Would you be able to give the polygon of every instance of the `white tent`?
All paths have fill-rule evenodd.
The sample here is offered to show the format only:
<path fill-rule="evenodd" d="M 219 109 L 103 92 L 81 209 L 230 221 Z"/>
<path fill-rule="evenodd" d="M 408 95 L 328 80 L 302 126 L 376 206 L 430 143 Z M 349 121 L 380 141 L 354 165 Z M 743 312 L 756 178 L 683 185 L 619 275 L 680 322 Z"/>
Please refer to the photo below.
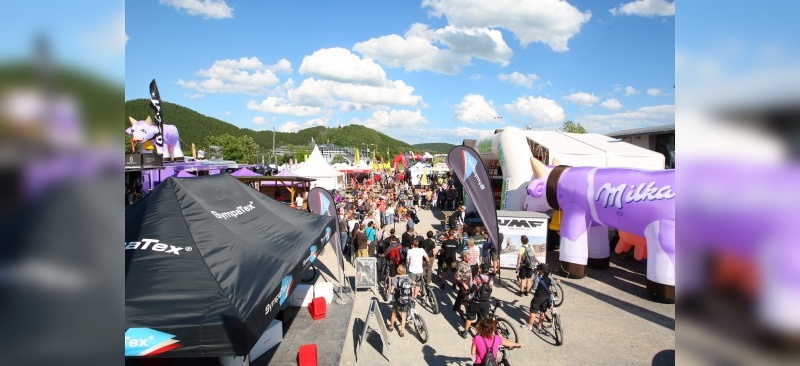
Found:
<path fill-rule="evenodd" d="M 300 167 L 294 170 L 294 173 L 301 177 L 316 178 L 315 186 L 327 189 L 341 189 L 345 188 L 345 175 L 334 169 L 331 165 L 327 163 L 316 145 L 315 146 L 308 160 Z"/>
<path fill-rule="evenodd" d="M 606 159 L 605 167 L 621 167 L 654 170 L 664 169 L 665 165 L 665 158 L 663 154 L 632 144 L 624 142 L 620 140 L 603 135 L 594 133 L 580 134 L 564 133 L 565 135 L 578 140 L 586 144 L 604 151 Z"/>

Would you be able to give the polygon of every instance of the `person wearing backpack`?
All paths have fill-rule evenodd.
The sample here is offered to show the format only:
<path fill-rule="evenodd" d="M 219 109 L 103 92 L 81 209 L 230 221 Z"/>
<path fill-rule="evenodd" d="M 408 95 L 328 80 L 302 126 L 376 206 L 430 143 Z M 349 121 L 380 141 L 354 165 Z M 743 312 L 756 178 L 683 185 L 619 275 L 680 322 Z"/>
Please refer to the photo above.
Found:
<path fill-rule="evenodd" d="M 523 235 L 519 238 L 522 244 L 518 251 L 518 258 L 516 268 L 519 280 L 519 291 L 518 296 L 524 296 L 528 295 L 531 287 L 531 278 L 533 277 L 536 260 L 532 246 L 529 243 L 527 236 Z"/>
<path fill-rule="evenodd" d="M 533 297 L 530 304 L 530 315 L 528 323 L 523 327 L 528 330 L 533 330 L 534 328 L 539 332 L 543 332 L 543 325 L 546 311 L 552 306 L 553 299 L 550 290 L 552 282 L 548 265 L 545 263 L 540 263 L 537 267 L 537 274 L 532 288 L 533 292 Z"/>
<path fill-rule="evenodd" d="M 471 325 L 479 319 L 484 319 L 488 317 L 490 312 L 490 305 L 491 295 L 493 288 L 493 281 L 491 277 L 486 274 L 488 271 L 488 266 L 482 265 L 479 274 L 473 278 L 470 292 L 471 296 L 469 305 L 467 306 L 464 330 L 459 332 L 459 336 L 466 339 Z"/>
<path fill-rule="evenodd" d="M 404 337 L 404 330 L 406 326 L 407 313 L 410 305 L 413 285 L 412 284 L 412 280 L 407 276 L 406 267 L 402 264 L 397 267 L 397 277 L 394 278 L 390 285 L 389 292 L 393 294 L 393 308 L 391 314 L 390 323 L 388 329 L 391 332 L 394 328 L 398 315 L 400 318 L 400 329 L 397 331 L 400 337 Z"/>
<path fill-rule="evenodd" d="M 389 237 L 390 242 L 383 255 L 385 262 L 389 267 L 389 274 L 390 280 L 393 280 L 397 274 L 397 270 L 399 266 L 403 263 L 402 251 L 402 247 L 396 237 Z"/>
<path fill-rule="evenodd" d="M 519 347 L 523 345 L 513 342 L 504 338 L 496 333 L 496 322 L 490 318 L 485 318 L 476 325 L 476 334 L 472 341 L 471 350 L 471 355 L 475 357 L 474 366 L 496 366 L 500 346 L 513 347 Z"/>

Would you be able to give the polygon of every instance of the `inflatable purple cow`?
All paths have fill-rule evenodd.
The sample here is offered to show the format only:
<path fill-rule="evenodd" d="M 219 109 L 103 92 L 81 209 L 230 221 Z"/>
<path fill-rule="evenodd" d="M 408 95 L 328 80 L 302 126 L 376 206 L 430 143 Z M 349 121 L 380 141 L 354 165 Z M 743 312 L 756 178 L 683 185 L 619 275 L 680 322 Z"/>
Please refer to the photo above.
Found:
<path fill-rule="evenodd" d="M 144 152 L 144 144 L 149 141 L 155 139 L 159 132 L 158 127 L 154 124 L 149 116 L 144 120 L 136 120 L 129 116 L 129 120 L 132 126 L 126 129 L 126 133 L 132 136 L 131 141 L 140 144 L 140 152 Z M 163 127 L 163 138 L 164 148 L 160 147 L 156 144 L 157 154 L 161 154 L 165 159 L 170 158 L 172 159 L 185 157 L 180 146 L 180 140 L 177 128 L 173 125 L 164 125 Z"/>
<path fill-rule="evenodd" d="M 675 170 L 654 171 L 620 168 L 570 167 L 561 165 L 551 169 L 538 160 L 531 158 L 535 177 L 527 187 L 526 210 L 544 212 L 554 209 L 562 209 L 560 260 L 563 268 L 570 274 L 579 273 L 582 278 L 589 254 L 590 230 L 594 227 L 610 227 L 644 237 L 647 242 L 647 290 L 662 301 L 674 302 L 675 296 Z"/>

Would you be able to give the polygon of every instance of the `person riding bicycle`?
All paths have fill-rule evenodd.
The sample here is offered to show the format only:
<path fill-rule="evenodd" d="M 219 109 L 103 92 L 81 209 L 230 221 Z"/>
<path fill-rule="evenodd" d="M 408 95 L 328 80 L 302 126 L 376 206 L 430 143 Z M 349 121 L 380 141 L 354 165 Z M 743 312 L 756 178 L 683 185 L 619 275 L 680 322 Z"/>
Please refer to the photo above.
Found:
<path fill-rule="evenodd" d="M 533 296 L 529 307 L 531 311 L 529 321 L 524 327 L 529 330 L 535 329 L 541 333 L 546 311 L 552 306 L 553 302 L 552 294 L 550 288 L 552 281 L 547 263 L 540 263 L 536 268 L 538 273 L 534 280 L 532 288 Z M 538 325 L 537 323 L 538 316 Z"/>
<path fill-rule="evenodd" d="M 471 355 L 475 357 L 474 366 L 487 364 L 484 361 L 491 351 L 491 355 L 494 356 L 496 364 L 500 346 L 511 347 L 521 347 L 521 344 L 505 339 L 496 332 L 496 322 L 490 318 L 485 318 L 476 324 L 476 334 L 472 341 L 471 350 Z"/>
<path fill-rule="evenodd" d="M 489 316 L 490 308 L 491 293 L 493 288 L 493 279 L 487 274 L 488 270 L 488 266 L 482 265 L 479 274 L 473 278 L 472 285 L 470 291 L 471 296 L 469 305 L 467 306 L 464 330 L 458 333 L 462 338 L 466 338 L 470 328 L 471 324 L 479 319 L 483 319 Z"/>
<path fill-rule="evenodd" d="M 407 275 L 406 270 L 406 266 L 401 264 L 397 268 L 397 276 L 392 281 L 388 292 L 393 294 L 392 308 L 390 322 L 388 329 L 391 332 L 394 328 L 398 314 L 400 317 L 400 329 L 397 331 L 400 337 L 404 337 L 404 330 L 406 326 L 406 320 L 411 301 L 412 281 Z"/>
<path fill-rule="evenodd" d="M 419 287 L 424 279 L 425 264 L 424 261 L 428 259 L 427 254 L 424 249 L 420 248 L 418 240 L 414 239 L 412 242 L 412 248 L 407 251 L 407 260 L 409 276 L 411 278 L 414 285 L 412 299 L 416 301 L 419 293 Z"/>

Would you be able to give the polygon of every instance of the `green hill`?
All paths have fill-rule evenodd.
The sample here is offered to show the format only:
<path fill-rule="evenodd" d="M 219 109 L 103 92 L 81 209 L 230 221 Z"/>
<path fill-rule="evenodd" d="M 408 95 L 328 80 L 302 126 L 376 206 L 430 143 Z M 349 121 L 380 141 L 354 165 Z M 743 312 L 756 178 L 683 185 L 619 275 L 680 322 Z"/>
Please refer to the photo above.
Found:
<path fill-rule="evenodd" d="M 265 153 L 272 149 L 273 131 L 256 131 L 239 127 L 224 121 L 204 115 L 193 110 L 170 102 L 162 102 L 162 112 L 165 123 L 175 125 L 180 133 L 184 152 L 188 153 L 193 142 L 198 148 L 204 146 L 206 137 L 227 134 L 238 137 L 245 135 L 252 137 Z M 349 125 L 340 127 L 330 128 L 320 126 L 301 130 L 295 133 L 276 132 L 275 143 L 276 147 L 288 145 L 307 146 L 312 138 L 319 143 L 332 143 L 338 146 L 346 147 L 365 148 L 362 144 L 376 144 L 379 151 L 385 153 L 389 149 L 391 156 L 403 151 L 411 150 L 411 146 L 405 142 L 394 139 L 384 134 L 360 125 Z M 125 128 L 130 126 L 127 116 L 131 116 L 137 119 L 144 119 L 148 115 L 153 116 L 148 99 L 134 99 L 126 102 L 124 124 Z"/>
<path fill-rule="evenodd" d="M 447 143 L 424 143 L 412 145 L 414 151 L 427 151 L 433 154 L 441 153 L 442 154 L 447 154 L 455 145 Z"/>

